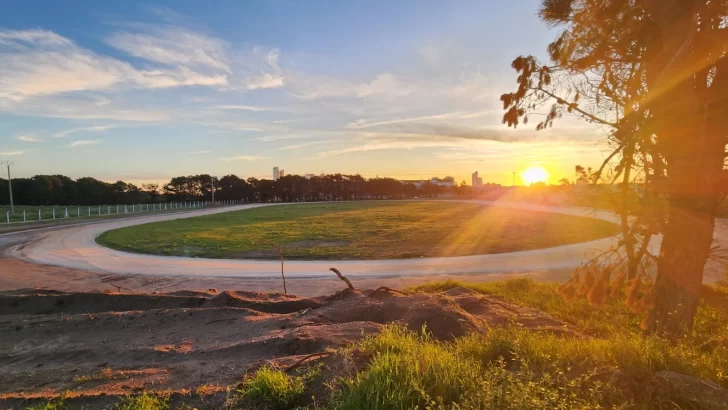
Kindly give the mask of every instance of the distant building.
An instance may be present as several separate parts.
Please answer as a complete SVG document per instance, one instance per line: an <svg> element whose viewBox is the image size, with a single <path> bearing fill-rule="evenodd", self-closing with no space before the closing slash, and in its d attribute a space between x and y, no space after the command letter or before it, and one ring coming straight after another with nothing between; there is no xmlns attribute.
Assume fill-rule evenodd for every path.
<svg viewBox="0 0 728 410"><path fill-rule="evenodd" d="M316 175L312 174L306 174L303 176L307 179L310 179L314 177Z"/></svg>
<svg viewBox="0 0 728 410"><path fill-rule="evenodd" d="M483 182L482 177L479 177L479 173L480 172L476 171L472 173L471 178L471 184L473 188L482 188L483 184Z"/></svg>
<svg viewBox="0 0 728 410"><path fill-rule="evenodd" d="M279 171L279 167L275 166L277 167L273 167L273 181L277 181L278 180L280 175Z"/></svg>
<svg viewBox="0 0 728 410"><path fill-rule="evenodd" d="M281 178L285 176L285 172L282 168L279 173L278 177Z"/></svg>

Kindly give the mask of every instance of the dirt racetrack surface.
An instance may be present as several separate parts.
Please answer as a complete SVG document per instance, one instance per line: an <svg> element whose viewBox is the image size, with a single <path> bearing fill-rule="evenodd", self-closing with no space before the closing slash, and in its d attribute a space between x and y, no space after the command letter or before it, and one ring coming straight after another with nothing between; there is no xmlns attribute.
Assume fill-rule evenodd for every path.
<svg viewBox="0 0 728 410"><path fill-rule="evenodd" d="M141 390L177 392L194 390L202 386L214 386L218 389L237 384L247 372L265 363L280 365L293 363L308 355L346 346L380 330L387 323L397 323L419 331L424 324L436 339L446 340L472 332L486 332L489 325L517 322L528 328L561 333L573 332L567 324L539 311L510 304L497 297L482 295L461 287L438 294L406 293L386 288L359 292L347 290L328 296L305 298L287 295L252 292L180 291L162 294L102 293L97 292L75 293L47 290L0 291L0 408L23 408L35 398L74 397L88 403L100 398L133 393Z"/></svg>

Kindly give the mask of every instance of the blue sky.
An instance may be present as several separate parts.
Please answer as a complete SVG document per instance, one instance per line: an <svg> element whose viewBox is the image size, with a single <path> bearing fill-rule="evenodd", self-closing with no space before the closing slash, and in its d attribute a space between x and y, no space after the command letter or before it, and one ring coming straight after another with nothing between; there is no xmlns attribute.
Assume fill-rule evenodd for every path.
<svg viewBox="0 0 728 410"><path fill-rule="evenodd" d="M469 182L471 172L478 169L488 182L509 183L511 173L539 163L552 173L552 181L570 174L575 164L597 165L603 155L602 133L578 121L563 121L548 131L537 132L530 126L510 130L501 124L500 94L515 88L515 75L509 64L519 54L541 55L554 35L536 17L539 0L499 1L214 1L124 2L27 0L4 2L0 19L0 159L14 160L16 175L54 174L136 182L164 181L175 175L202 173L265 177L276 164L290 173L356 173L412 179L450 175Z"/></svg>

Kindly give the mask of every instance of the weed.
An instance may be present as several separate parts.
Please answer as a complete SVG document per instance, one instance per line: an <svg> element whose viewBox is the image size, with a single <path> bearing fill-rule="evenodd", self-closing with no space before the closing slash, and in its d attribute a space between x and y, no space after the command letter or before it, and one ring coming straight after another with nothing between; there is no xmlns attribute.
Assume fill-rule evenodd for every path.
<svg viewBox="0 0 728 410"><path fill-rule="evenodd" d="M146 393L134 396L128 396L122 397L120 401L113 408L113 410L165 410L169 409L169 399L165 397L161 397Z"/></svg>
<svg viewBox="0 0 728 410"><path fill-rule="evenodd" d="M50 401L32 406L26 408L26 410L66 410L67 408L64 403L62 399L58 401Z"/></svg>
<svg viewBox="0 0 728 410"><path fill-rule="evenodd" d="M264 366L257 371L255 375L243 381L239 389L239 393L243 402L251 406L267 409L290 409L301 403L309 381L315 377L319 371L317 367L306 370L301 374L292 376L281 370L275 369L269 366Z"/></svg>

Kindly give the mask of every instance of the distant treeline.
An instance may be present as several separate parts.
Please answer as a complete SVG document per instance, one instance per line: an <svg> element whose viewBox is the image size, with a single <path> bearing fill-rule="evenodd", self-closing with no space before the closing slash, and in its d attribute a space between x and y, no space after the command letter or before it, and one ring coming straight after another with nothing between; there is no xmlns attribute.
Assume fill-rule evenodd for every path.
<svg viewBox="0 0 728 410"><path fill-rule="evenodd" d="M63 175L38 175L31 178L13 178L12 183L14 202L19 205L89 205L155 203L175 201L210 201L213 179L216 200L243 200L247 202L286 202L391 198L473 197L473 188L464 184L452 186L445 186L428 181L416 184L403 182L390 178L365 178L359 175L331 174L307 178L297 175L288 175L276 180L250 178L243 179L231 174L220 178L207 175L181 176L173 178L166 184L144 184L139 186L121 181L110 183L87 177L74 180ZM0 178L0 205L9 205L8 181ZM496 191L506 189L493 184L486 189Z"/></svg>

